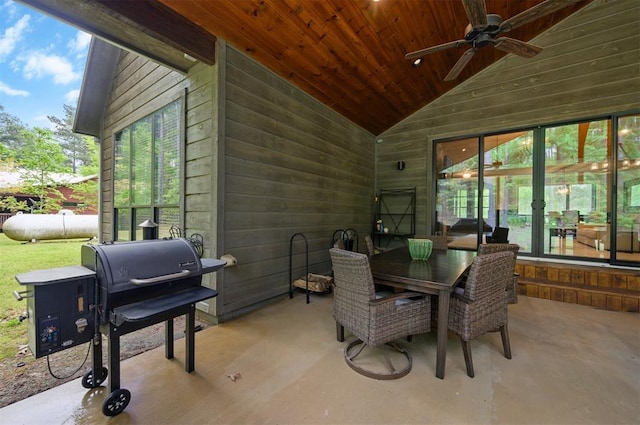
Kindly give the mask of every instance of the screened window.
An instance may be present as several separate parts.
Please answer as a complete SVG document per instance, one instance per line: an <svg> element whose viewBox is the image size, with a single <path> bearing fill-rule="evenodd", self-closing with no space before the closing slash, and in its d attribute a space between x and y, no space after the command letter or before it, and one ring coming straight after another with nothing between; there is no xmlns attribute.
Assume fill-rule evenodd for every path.
<svg viewBox="0 0 640 425"><path fill-rule="evenodd" d="M114 143L114 240L142 240L142 230L138 225L148 219L152 220L159 225L157 232L158 237L169 236L170 226L180 226L181 172L182 121L181 123L182 100L178 100L170 104L115 134Z"/></svg>

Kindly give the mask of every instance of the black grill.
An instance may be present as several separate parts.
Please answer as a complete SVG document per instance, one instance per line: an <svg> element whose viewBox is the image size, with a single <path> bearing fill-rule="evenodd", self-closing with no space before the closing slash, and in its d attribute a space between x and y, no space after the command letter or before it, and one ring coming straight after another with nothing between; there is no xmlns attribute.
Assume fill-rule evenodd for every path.
<svg viewBox="0 0 640 425"><path fill-rule="evenodd" d="M96 273L102 309L101 322L111 321L115 324L120 318L108 316L117 316L117 309L122 306L150 299L170 293L177 293L187 289L200 286L203 269L201 261L192 245L186 239L171 239L167 240L154 240L82 246L81 255L82 265Z"/></svg>
<svg viewBox="0 0 640 425"><path fill-rule="evenodd" d="M185 371L194 371L195 304L218 295L215 290L201 286L202 275L221 269L225 263L215 259L200 259L193 245L187 239L173 239L140 241L81 246L81 266L75 266L29 272L15 277L20 283L29 286L29 290L15 294L18 299L27 298L29 345L35 356L40 357L93 340L92 370L84 376L82 383L85 388L96 388L104 382L109 371L109 395L103 405L103 413L111 417L125 410L130 400L129 390L120 388L119 341L120 336L160 322L165 321L165 358L173 358L173 318L186 314L186 327L185 332L186 348ZM102 366L102 334L108 337L108 369Z"/></svg>

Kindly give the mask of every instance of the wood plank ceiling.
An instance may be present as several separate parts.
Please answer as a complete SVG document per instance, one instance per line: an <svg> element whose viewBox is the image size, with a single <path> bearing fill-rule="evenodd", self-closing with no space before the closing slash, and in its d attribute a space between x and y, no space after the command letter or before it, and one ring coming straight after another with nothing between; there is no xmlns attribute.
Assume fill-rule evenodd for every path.
<svg viewBox="0 0 640 425"><path fill-rule="evenodd" d="M480 49L456 80L445 82L444 78L469 46L452 48L427 55L422 67L414 68L403 56L409 52L463 38L468 19L461 0L137 0L133 2L118 0L80 0L88 8L93 5L99 15L109 8L112 17L121 17L146 35L155 34L156 39L170 39L172 48L180 49L206 63L210 62L212 49L199 39L194 41L194 34L210 33L207 43L219 37L370 132L376 136L507 54L491 46ZM582 0L521 26L508 33L508 37L528 41L586 5L591 0ZM496 13L506 19L542 2L542 0L486 0L487 13ZM65 2L61 0L21 0L39 9L44 4L52 15ZM82 27L81 19L76 19L75 24Z"/></svg>

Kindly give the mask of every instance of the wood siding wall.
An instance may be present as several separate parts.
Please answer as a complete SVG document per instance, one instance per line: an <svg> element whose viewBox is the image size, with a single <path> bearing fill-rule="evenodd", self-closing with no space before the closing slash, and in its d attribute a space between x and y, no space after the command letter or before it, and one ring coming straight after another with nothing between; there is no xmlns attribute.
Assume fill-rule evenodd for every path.
<svg viewBox="0 0 640 425"><path fill-rule="evenodd" d="M101 143L101 227L100 240L107 241L114 239L113 228L113 138L114 134L181 96L184 85L184 77L179 74L135 54L123 51L120 57L104 116Z"/></svg>
<svg viewBox="0 0 640 425"><path fill-rule="evenodd" d="M205 285L218 289L219 297L198 306L201 310L224 320L270 299L287 293L289 286L289 242L294 233L303 233L309 242L309 272L326 273L331 269L328 252L335 229L355 228L360 236L360 251L366 250L361 236L371 230L373 217L374 137L247 57L220 41L218 66L210 67L198 65L185 76L131 53L122 52L105 114L102 142L102 195L101 240L112 240L113 211L113 134L183 95L186 87L186 135L184 203L184 234L200 233L204 236L205 256L216 257L228 252L237 258L238 265L205 278ZM294 242L293 277L298 278L305 274L304 242L299 238Z"/></svg>
<svg viewBox="0 0 640 425"><path fill-rule="evenodd" d="M371 231L373 214L374 136L355 125L308 95L232 48L226 48L224 118L225 159L224 188L224 250L237 258L239 265L225 270L223 287L219 287L218 314L223 318L268 299L287 293L289 286L289 246L291 237L301 231L308 240L309 272L325 273L331 270L328 252L335 229L355 228L360 236L360 251L365 251L362 235ZM293 278L299 278L305 274L305 252L303 238L296 238L293 247Z"/></svg>
<svg viewBox="0 0 640 425"><path fill-rule="evenodd" d="M185 95L186 88L186 129L184 185L183 190L184 217L183 222L174 224L183 227L186 235L197 233L204 235L205 256L216 256L217 250L215 223L216 189L214 185L217 153L217 117L215 113L218 104L214 100L217 86L216 67L197 65L190 72L188 76L178 73L138 55L122 51L104 117L101 144L101 208L100 221L101 225L100 240L105 241L113 240L113 136L117 132ZM198 308L215 316L215 303L204 302ZM216 275L206 275L203 281L206 286L216 287Z"/></svg>
<svg viewBox="0 0 640 425"><path fill-rule="evenodd" d="M510 54L502 60L461 84L446 95L415 113L379 136L376 155L376 188L385 188L417 186L417 233L428 233L433 195L431 188L431 155L433 140L554 123L582 118L596 117L640 108L640 3L636 0L596 1L532 41L546 50L532 59L525 59ZM397 160L406 161L405 171L396 171Z"/></svg>

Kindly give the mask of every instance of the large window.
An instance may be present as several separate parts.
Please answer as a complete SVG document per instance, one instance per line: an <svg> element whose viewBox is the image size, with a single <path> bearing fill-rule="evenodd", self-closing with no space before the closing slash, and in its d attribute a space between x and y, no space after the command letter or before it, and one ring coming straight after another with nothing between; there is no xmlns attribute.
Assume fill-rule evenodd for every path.
<svg viewBox="0 0 640 425"><path fill-rule="evenodd" d="M434 145L436 202L432 227L436 230L446 229L453 241L449 243L450 248L473 249L496 227L509 227L509 242L520 244L520 253L538 256L577 257L622 264L640 262L640 114L628 114L566 124L544 126L507 133L489 134L447 141L437 141Z"/></svg>
<svg viewBox="0 0 640 425"><path fill-rule="evenodd" d="M169 236L169 228L174 225L180 225L181 174L182 118L182 101L178 100L172 103L115 134L114 143L114 240L142 240L142 229L137 225L149 219L158 224L158 237Z"/></svg>

